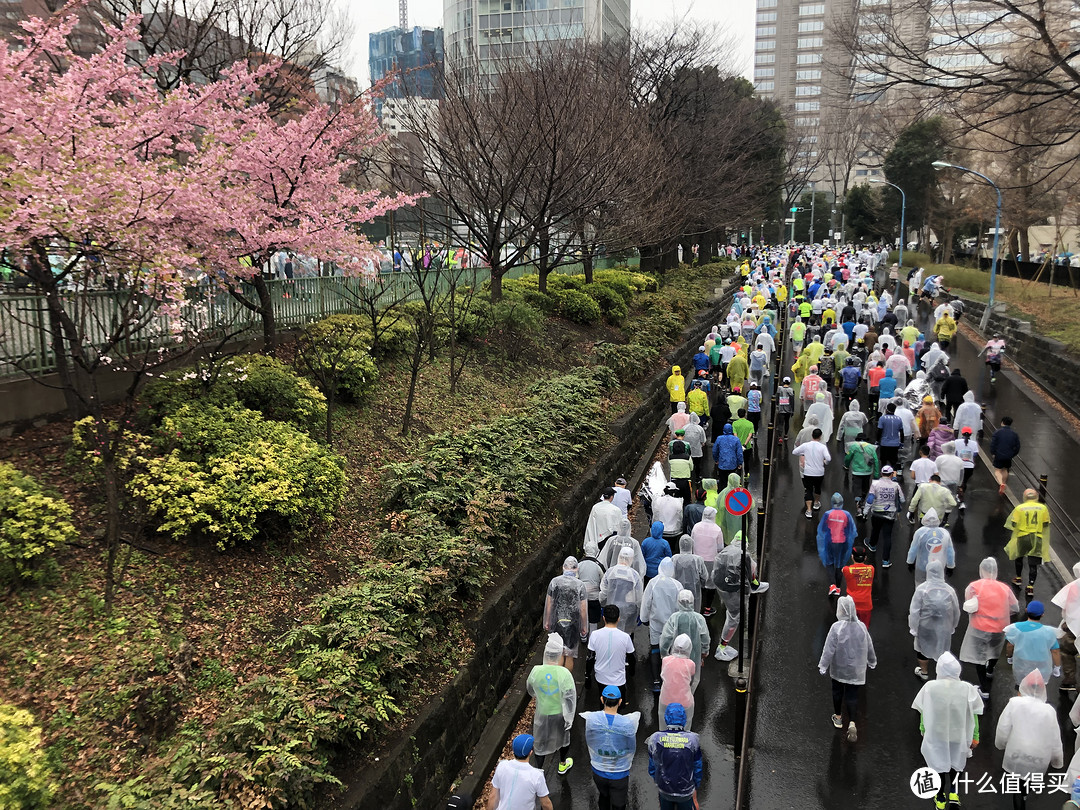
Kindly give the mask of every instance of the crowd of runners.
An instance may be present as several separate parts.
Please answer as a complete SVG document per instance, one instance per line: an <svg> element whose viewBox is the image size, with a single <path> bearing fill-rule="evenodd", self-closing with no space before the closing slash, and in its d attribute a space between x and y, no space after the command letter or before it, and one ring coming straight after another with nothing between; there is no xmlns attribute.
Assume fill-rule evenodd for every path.
<svg viewBox="0 0 1080 810"><path fill-rule="evenodd" d="M857 741L856 708L879 644L913 646L913 722L922 735L926 774L936 808L959 807L958 778L976 745L993 677L1011 678L1017 694L1002 709L991 744L1004 751L1003 769L1015 778L1014 806L1023 807L1028 792L1065 761L1055 709L1045 701L1052 681L1069 701L1076 697L1076 640L1071 628L1080 626L1080 573L1052 598L1064 615L1059 627L1042 624L1043 605L1033 597L1040 566L1050 558L1050 514L1035 490L1026 490L1006 521L1011 536L1003 551L1014 567L1012 582L1000 580L995 557L981 560L978 579L957 589L950 581L957 562L949 524L961 516L986 429L993 433L983 445L1003 499L1020 442L1008 415L994 428L984 424L982 409L950 354L963 313L962 301L941 296L940 279L914 269L902 279L884 251L808 248L750 250L741 257L739 286L725 321L710 328L693 356L671 369L666 385L670 407L664 458L635 496L621 477L601 493L584 528L580 554L566 558L548 588L542 623L548 635L542 661L527 677L534 710L532 732L513 739L513 757L498 764L488 809L550 808L547 775L571 770L570 736L582 733L601 810L627 807L631 762L645 756L662 808L695 808L703 769L701 741L693 730L697 689L710 656L725 666L738 656L740 618L746 599L769 589L758 577L753 538L743 536L742 521L725 510L726 496L746 482L749 460L771 440L799 461L805 518L815 522L818 554L830 584L822 597L835 601L836 620L827 633L817 668L831 682L832 725L849 742ZM905 563L913 577L908 626L911 640L875 637L871 629L875 572ZM625 684L640 662L657 695L656 730L638 751L639 712ZM1001 335L993 335L978 355L996 379L1007 347ZM842 466L844 491L822 492L826 470ZM638 662L633 637L648 634L648 657ZM1064 772L1069 790L1080 773L1080 756ZM972 665L978 682L961 681L961 661ZM632 535L632 515L649 528L640 540ZM708 620L722 610L725 618L717 633ZM898 297L901 280L917 298ZM582 659L584 680L574 678L575 662ZM1069 716L1080 726L1080 702ZM467 806L460 796L449 807Z"/></svg>

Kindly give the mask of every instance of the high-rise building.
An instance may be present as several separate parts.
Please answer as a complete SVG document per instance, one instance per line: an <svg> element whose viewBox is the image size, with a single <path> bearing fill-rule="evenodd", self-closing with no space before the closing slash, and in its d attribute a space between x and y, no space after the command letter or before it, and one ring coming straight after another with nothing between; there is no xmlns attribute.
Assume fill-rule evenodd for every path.
<svg viewBox="0 0 1080 810"><path fill-rule="evenodd" d="M497 73L500 61L508 57L525 57L531 48L545 42L571 40L605 42L625 37L630 29L630 0L444 0L447 60L469 73L474 65L481 76Z"/></svg>
<svg viewBox="0 0 1080 810"><path fill-rule="evenodd" d="M384 89L386 99L405 98L407 86L409 96L415 98L438 99L440 91L439 75L444 59L443 29L415 27L410 29L393 28L369 34L369 75L372 83L380 81L396 70L399 76ZM381 118L383 105L381 100L376 101L376 110Z"/></svg>

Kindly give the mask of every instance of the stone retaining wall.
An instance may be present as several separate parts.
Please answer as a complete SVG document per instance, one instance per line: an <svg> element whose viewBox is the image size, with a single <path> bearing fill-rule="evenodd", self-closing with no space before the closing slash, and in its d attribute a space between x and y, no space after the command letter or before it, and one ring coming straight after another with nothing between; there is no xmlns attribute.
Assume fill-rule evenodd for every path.
<svg viewBox="0 0 1080 810"><path fill-rule="evenodd" d="M669 407L664 383L669 373L665 369L640 386L641 405L608 426L618 442L596 460L555 504L565 523L539 542L535 551L522 562L514 575L486 601L468 624L475 647L469 660L463 663L454 679L432 700L376 766L341 774L348 787L333 805L344 810L409 810L441 807L486 724L531 653L539 635L542 607L547 585L554 573L554 562L580 550L581 530L601 489L612 484L616 477L631 474ZM668 360L686 366L706 330L727 314L732 294L727 291L684 332L682 343L669 353Z"/></svg>
<svg viewBox="0 0 1080 810"><path fill-rule="evenodd" d="M1067 408L1075 413L1080 410L1080 359L1067 353L1065 345L1059 341L1035 333L1030 322L1009 317L996 311L991 314L988 327L988 334L1000 333L1005 337L1007 344L1007 357L1015 361L1025 373L1046 389ZM964 322L977 329L986 307L985 303L964 298L965 306Z"/></svg>

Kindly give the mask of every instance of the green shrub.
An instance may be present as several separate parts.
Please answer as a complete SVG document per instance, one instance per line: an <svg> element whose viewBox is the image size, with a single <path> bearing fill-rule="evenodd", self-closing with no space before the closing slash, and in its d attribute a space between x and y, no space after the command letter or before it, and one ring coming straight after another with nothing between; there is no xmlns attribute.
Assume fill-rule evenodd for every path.
<svg viewBox="0 0 1080 810"><path fill-rule="evenodd" d="M309 382L276 358L248 354L230 358L215 366L203 369L180 369L167 373L164 378L149 383L141 395L142 403L149 414L159 419L174 413L186 405L196 400L205 405L224 407L236 403L259 412L268 419L294 424L317 436L325 425L326 398Z"/></svg>
<svg viewBox="0 0 1080 810"><path fill-rule="evenodd" d="M71 522L72 510L62 498L49 496L36 481L7 463L0 463L0 583L13 584L43 581L48 572L47 555L56 546L75 539L77 532Z"/></svg>
<svg viewBox="0 0 1080 810"><path fill-rule="evenodd" d="M337 315L309 325L300 344L300 362L321 384L323 390L329 392L333 378L337 379L337 390L334 395L346 401L359 402L374 390L378 377L378 370L373 357L369 352L371 333L359 316Z"/></svg>
<svg viewBox="0 0 1080 810"><path fill-rule="evenodd" d="M265 419L258 413L235 405L225 408L190 405L164 420L158 439L162 455L145 460L144 469L133 476L129 489L144 503L157 531L179 540L205 539L224 549L261 538L304 537L314 526L331 521L344 496L345 476L342 459L288 424Z"/></svg>
<svg viewBox="0 0 1080 810"><path fill-rule="evenodd" d="M595 300L585 293L577 290L567 289L556 293L555 297L559 305L559 315L566 319L579 324L589 324L599 322L602 316L599 304Z"/></svg>
<svg viewBox="0 0 1080 810"><path fill-rule="evenodd" d="M657 349L653 346L633 341L627 344L599 343L593 351L597 363L613 372L620 383L624 384L638 380L653 368L659 356Z"/></svg>
<svg viewBox="0 0 1080 810"><path fill-rule="evenodd" d="M0 808L15 810L33 810L50 807L57 788L42 745L42 729L34 724L34 718L29 712L6 704L0 704Z"/></svg>
<svg viewBox="0 0 1080 810"><path fill-rule="evenodd" d="M596 282L582 287L583 291L598 304L602 315L609 323L618 324L624 320L629 312L625 299L612 288L604 284Z"/></svg>
<svg viewBox="0 0 1080 810"><path fill-rule="evenodd" d="M660 288L656 279L646 274L622 269L609 269L594 272L593 277L594 282L604 283L614 287L618 285L629 289L632 295L637 295L646 292L655 292ZM628 295L627 300L629 304L630 297Z"/></svg>
<svg viewBox="0 0 1080 810"><path fill-rule="evenodd" d="M524 302L545 315L550 316L558 315L559 303L552 295L546 293L542 293L537 290L525 290L520 293L521 298Z"/></svg>

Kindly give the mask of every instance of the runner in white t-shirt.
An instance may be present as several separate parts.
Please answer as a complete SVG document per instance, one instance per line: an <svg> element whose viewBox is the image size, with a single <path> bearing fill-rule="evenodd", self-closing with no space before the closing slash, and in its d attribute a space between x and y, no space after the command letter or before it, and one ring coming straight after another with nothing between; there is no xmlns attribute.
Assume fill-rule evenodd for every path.
<svg viewBox="0 0 1080 810"><path fill-rule="evenodd" d="M493 790L487 802L487 810L535 810L537 800L542 810L554 810L543 771L528 764L534 741L531 734L519 734L514 738L512 747L515 760L501 760L495 770L492 782Z"/></svg>
<svg viewBox="0 0 1080 810"><path fill-rule="evenodd" d="M632 637L627 633L618 629L619 609L614 604L605 606L603 611L605 626L589 635L588 649L596 654L593 670L596 681L602 686L612 685L622 688L626 682L626 656L635 653Z"/></svg>

